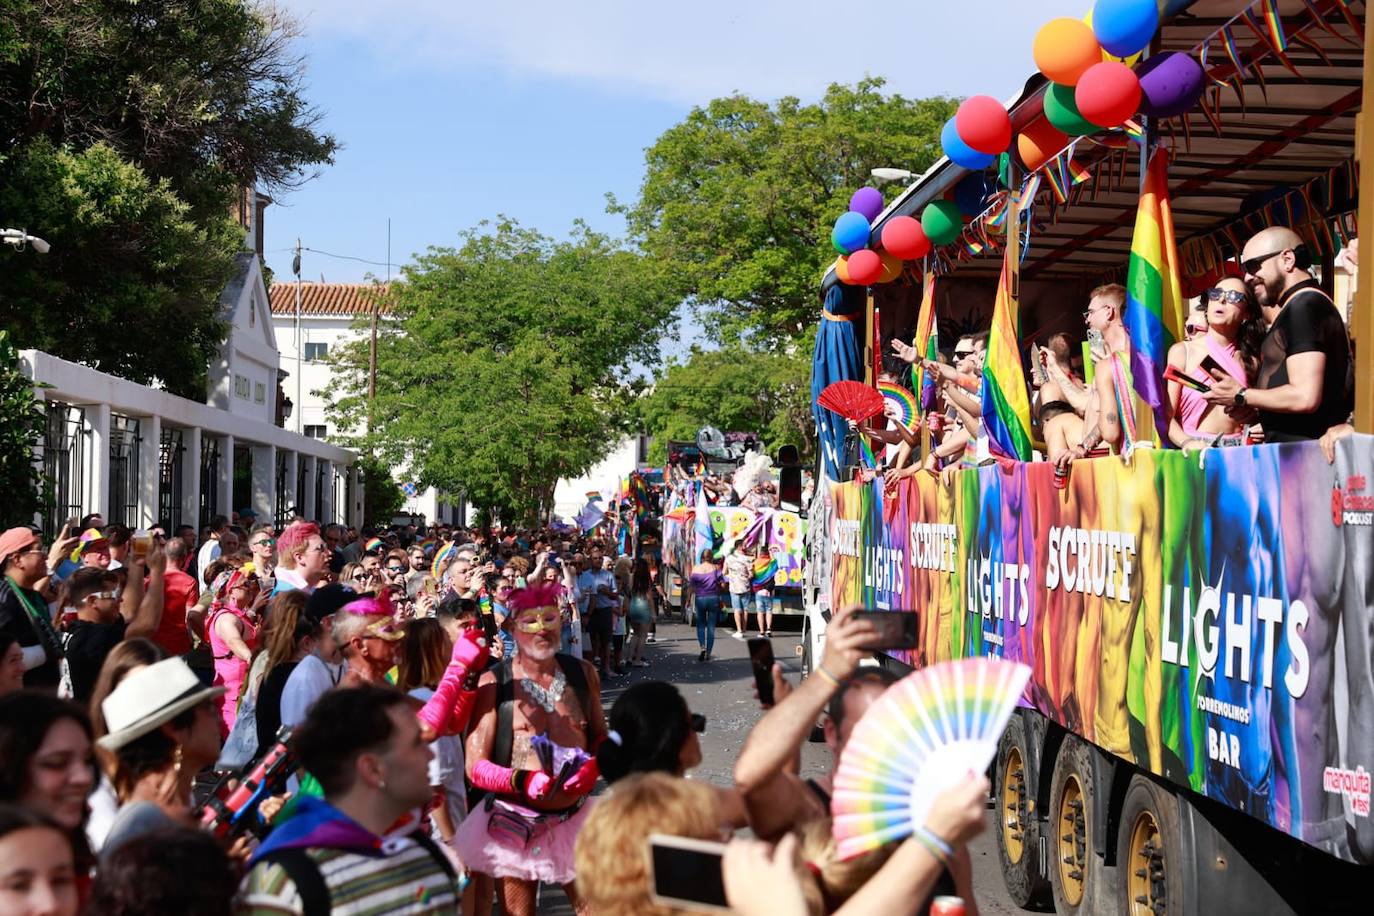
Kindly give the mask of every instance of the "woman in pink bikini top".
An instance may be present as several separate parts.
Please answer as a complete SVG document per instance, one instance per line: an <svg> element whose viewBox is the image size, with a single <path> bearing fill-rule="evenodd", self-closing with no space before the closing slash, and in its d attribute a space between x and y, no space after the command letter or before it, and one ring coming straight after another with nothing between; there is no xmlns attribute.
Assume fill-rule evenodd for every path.
<svg viewBox="0 0 1374 916"><path fill-rule="evenodd" d="M1205 324L1205 329L1174 345L1168 353L1168 363L1175 372L1209 386L1213 380L1203 363L1209 360L1246 386L1252 378L1258 364L1259 348L1264 332L1249 292L1242 279L1225 276L1201 295L1201 309L1190 313L1189 324ZM1167 384L1173 408L1169 440L1186 452L1210 445L1219 436L1242 432L1245 425L1218 406L1209 404L1198 390L1178 381L1169 380Z"/></svg>

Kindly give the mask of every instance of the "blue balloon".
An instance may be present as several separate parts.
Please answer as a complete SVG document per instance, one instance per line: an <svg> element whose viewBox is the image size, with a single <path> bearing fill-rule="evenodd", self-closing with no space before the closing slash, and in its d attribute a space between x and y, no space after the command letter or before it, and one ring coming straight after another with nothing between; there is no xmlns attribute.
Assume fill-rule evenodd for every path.
<svg viewBox="0 0 1374 916"><path fill-rule="evenodd" d="M870 224L863 214L849 210L838 218L832 231L832 242L837 251L847 255L867 247L870 235Z"/></svg>
<svg viewBox="0 0 1374 916"><path fill-rule="evenodd" d="M994 155L978 152L967 146L958 135L954 118L950 118L941 132L941 142L945 155L955 164L972 171L980 171L992 163L996 159Z"/></svg>
<svg viewBox="0 0 1374 916"><path fill-rule="evenodd" d="M1099 42L1108 53L1118 57L1128 57L1141 51L1147 46L1157 30L1160 22L1160 10L1157 0L1097 0L1092 12L1092 28Z"/></svg>
<svg viewBox="0 0 1374 916"><path fill-rule="evenodd" d="M980 173L975 173L965 176L954 188L954 201L963 215L967 217L972 217L977 215L985 209L985 200L992 189L984 175Z"/></svg>
<svg viewBox="0 0 1374 916"><path fill-rule="evenodd" d="M1197 0L1159 0L1161 16L1161 20L1170 17L1192 5Z"/></svg>

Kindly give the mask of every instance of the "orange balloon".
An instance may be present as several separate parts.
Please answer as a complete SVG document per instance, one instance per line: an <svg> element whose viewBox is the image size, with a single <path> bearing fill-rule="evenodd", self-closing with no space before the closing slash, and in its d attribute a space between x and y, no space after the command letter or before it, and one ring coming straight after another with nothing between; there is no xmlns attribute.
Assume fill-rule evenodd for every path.
<svg viewBox="0 0 1374 916"><path fill-rule="evenodd" d="M1056 128L1046 119L1041 118L1031 123L1017 136L1017 149L1021 159L1027 170L1035 171L1045 164L1048 160L1062 151L1069 143L1068 137Z"/></svg>
<svg viewBox="0 0 1374 916"><path fill-rule="evenodd" d="M1054 19L1041 28L1033 41L1033 58L1039 70L1052 82L1067 86L1075 86L1082 74L1091 66L1103 60L1103 51L1090 25L1078 20L1065 17Z"/></svg>
<svg viewBox="0 0 1374 916"><path fill-rule="evenodd" d="M848 260L847 256L838 256L834 264L834 268L839 281L847 285L854 285L849 273Z"/></svg>
<svg viewBox="0 0 1374 916"><path fill-rule="evenodd" d="M885 283L893 281L901 275L903 267L903 260L885 251L879 251L882 264L882 271L877 281L879 283Z"/></svg>

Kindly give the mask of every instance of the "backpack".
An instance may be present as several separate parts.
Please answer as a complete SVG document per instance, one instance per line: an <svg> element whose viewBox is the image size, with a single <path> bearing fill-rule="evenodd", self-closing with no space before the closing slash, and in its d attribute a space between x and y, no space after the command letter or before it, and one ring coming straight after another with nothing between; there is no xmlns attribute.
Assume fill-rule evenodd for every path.
<svg viewBox="0 0 1374 916"><path fill-rule="evenodd" d="M506 660L496 669L496 698L497 724L490 761L504 767L510 767L513 742L513 727L515 692L512 663ZM589 685L580 659L560 652L555 657L569 686L576 692L585 717L590 722L592 709Z"/></svg>
<svg viewBox="0 0 1374 916"><path fill-rule="evenodd" d="M274 850L259 858L255 864L275 864L281 866L295 886L301 898L303 916L330 916L333 908L332 895L317 865L304 848L297 847ZM430 837L420 831L407 837L422 847L440 866L452 885L455 897L460 896L461 884L458 876L447 856Z"/></svg>

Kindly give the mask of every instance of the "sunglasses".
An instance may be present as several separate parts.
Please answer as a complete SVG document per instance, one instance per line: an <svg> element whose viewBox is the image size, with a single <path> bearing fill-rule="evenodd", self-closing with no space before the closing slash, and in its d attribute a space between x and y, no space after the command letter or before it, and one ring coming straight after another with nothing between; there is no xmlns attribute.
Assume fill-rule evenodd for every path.
<svg viewBox="0 0 1374 916"><path fill-rule="evenodd" d="M1199 334L1207 329L1203 326L1192 323L1185 325L1185 333L1189 335Z"/></svg>
<svg viewBox="0 0 1374 916"><path fill-rule="evenodd" d="M957 358L964 358L970 356L975 352L971 349L966 349L962 350L956 349L953 354Z"/></svg>
<svg viewBox="0 0 1374 916"><path fill-rule="evenodd" d="M1260 268L1269 260L1291 249L1282 249L1260 256L1253 257L1240 261L1241 265L1246 274L1253 275L1257 274Z"/></svg>
<svg viewBox="0 0 1374 916"><path fill-rule="evenodd" d="M388 572L395 573L400 573L405 572L405 567L399 566L387 566L386 569Z"/></svg>
<svg viewBox="0 0 1374 916"><path fill-rule="evenodd" d="M1203 294L1203 298L1207 301L1219 301L1229 305L1243 305L1247 300L1246 294L1235 290L1227 290L1214 287L1206 290ZM1247 272L1254 272L1247 267Z"/></svg>
<svg viewBox="0 0 1374 916"><path fill-rule="evenodd" d="M251 546L264 546L273 547L276 543L275 539L260 539L252 542Z"/></svg>
<svg viewBox="0 0 1374 916"><path fill-rule="evenodd" d="M692 713L689 717L690 726L693 731L700 734L704 733L706 729L707 720L705 716L697 713Z"/></svg>

